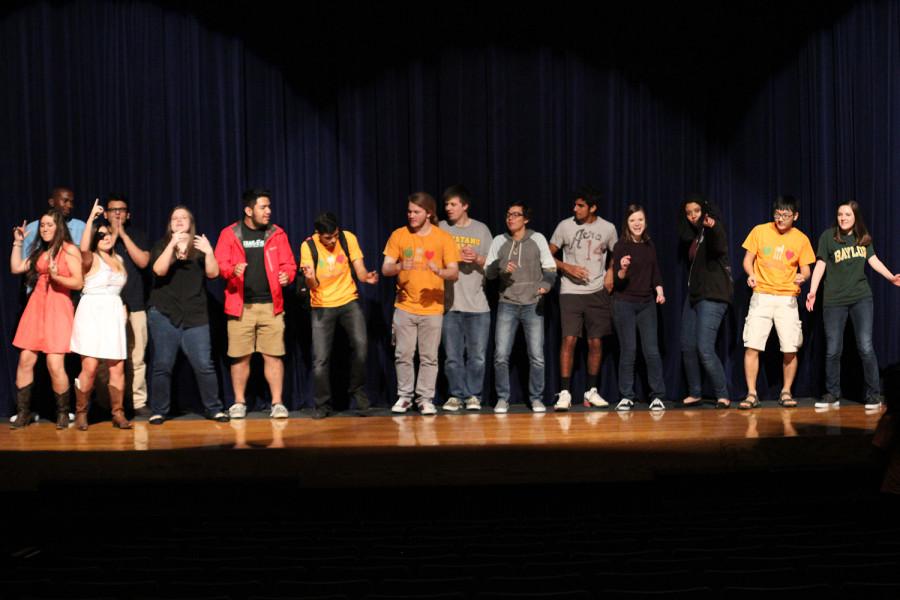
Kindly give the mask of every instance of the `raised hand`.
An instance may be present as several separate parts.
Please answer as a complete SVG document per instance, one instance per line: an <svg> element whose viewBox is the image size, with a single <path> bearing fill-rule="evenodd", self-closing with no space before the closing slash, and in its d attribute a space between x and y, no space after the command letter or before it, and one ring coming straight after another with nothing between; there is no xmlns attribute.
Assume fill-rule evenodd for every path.
<svg viewBox="0 0 900 600"><path fill-rule="evenodd" d="M22 226L15 226L13 230L14 242L23 242L28 234L26 227L27 223L23 219Z"/></svg>
<svg viewBox="0 0 900 600"><path fill-rule="evenodd" d="M194 248L200 251L205 255L209 255L213 253L212 247L205 235L195 235L194 237L193 244Z"/></svg>
<svg viewBox="0 0 900 600"><path fill-rule="evenodd" d="M94 220L98 217L102 216L105 212L105 209L100 204L99 198L96 198L91 210L89 217L89 222Z"/></svg>
<svg viewBox="0 0 900 600"><path fill-rule="evenodd" d="M466 246L461 249L460 254L461 258L461 262L468 263L476 262L477 254L470 246Z"/></svg>
<svg viewBox="0 0 900 600"><path fill-rule="evenodd" d="M518 264L512 261L509 261L506 266L505 272L510 273L511 273L515 272L518 268Z"/></svg>
<svg viewBox="0 0 900 600"><path fill-rule="evenodd" d="M630 265L631 261L631 256L629 255L624 255L620 261L620 266L622 271L627 271Z"/></svg>
<svg viewBox="0 0 900 600"><path fill-rule="evenodd" d="M712 228L714 227L716 222L714 218L708 215L704 216L703 225L706 228Z"/></svg>
<svg viewBox="0 0 900 600"><path fill-rule="evenodd" d="M896 286L900 287L900 274L895 274L891 280L891 283Z"/></svg>

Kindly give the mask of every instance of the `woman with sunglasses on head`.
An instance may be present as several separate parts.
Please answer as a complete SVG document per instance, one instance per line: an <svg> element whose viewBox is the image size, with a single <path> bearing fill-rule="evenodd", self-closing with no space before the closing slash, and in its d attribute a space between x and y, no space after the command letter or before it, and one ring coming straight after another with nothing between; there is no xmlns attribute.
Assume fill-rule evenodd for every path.
<svg viewBox="0 0 900 600"><path fill-rule="evenodd" d="M69 418L69 383L64 364L64 356L69 350L74 310L70 294L83 286L82 271L78 251L72 243L63 214L52 208L40 218L38 226L38 240L27 257L22 258L22 248L27 234L24 222L13 230L14 238L10 261L12 274L25 274L28 286L33 289L19 323L13 345L21 350L16 371L16 397L17 413L11 428L18 429L27 426L35 419L30 409L35 365L39 351L44 353L56 402L58 430L68 426Z"/></svg>
<svg viewBox="0 0 900 600"><path fill-rule="evenodd" d="M866 409L879 409L881 405L879 368L872 341L874 311L872 293L865 274L865 263L896 286L900 286L900 274L893 274L875 255L874 247L857 202L850 200L837 206L835 224L821 234L816 254L817 259L806 303L807 310L812 311L816 302L818 288L823 276L826 275L823 303L826 340L826 394L814 404L816 408L838 407L841 395L840 374L844 330L848 316L852 320L866 385L865 404Z"/></svg>
<svg viewBox="0 0 900 600"><path fill-rule="evenodd" d="M123 260L114 251L115 240L107 221L98 220L105 212L97 199L87 221L80 245L83 268L85 272L84 286L75 317L71 341L71 350L82 356L82 369L75 381L76 393L76 427L80 430L86 430L88 426L87 414L99 363L105 362L109 371L108 389L113 427L127 430L133 426L124 416L124 388L125 384L124 361L127 355L126 330L127 314L119 294L128 279Z"/></svg>

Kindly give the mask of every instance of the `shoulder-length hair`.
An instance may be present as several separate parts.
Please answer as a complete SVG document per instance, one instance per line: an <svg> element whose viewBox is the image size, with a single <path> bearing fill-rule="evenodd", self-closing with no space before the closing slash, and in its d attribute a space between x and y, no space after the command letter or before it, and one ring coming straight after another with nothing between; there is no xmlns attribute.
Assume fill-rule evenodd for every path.
<svg viewBox="0 0 900 600"><path fill-rule="evenodd" d="M630 241L639 242L647 242L651 239L648 232L648 227L649 223L647 217L647 213L643 206L639 204L629 204L626 209L620 237ZM645 217L645 227L639 240L635 240L631 234L628 225L628 221L629 217L638 212L642 212Z"/></svg>
<svg viewBox="0 0 900 600"><path fill-rule="evenodd" d="M100 227L106 227L107 231L111 234L110 229L110 225L108 221L104 219L103 220L97 219L92 223L91 232L91 240L89 249L91 253L96 253L100 242L105 236L100 231ZM115 248L114 244L110 249L109 254L115 259L113 263L115 265L113 268L119 271L125 271L124 264L119 260Z"/></svg>
<svg viewBox="0 0 900 600"><path fill-rule="evenodd" d="M415 204L429 213L429 222L433 225L438 225L437 210L437 206L433 197L429 194L425 192L417 192L412 194L408 198L408 202Z"/></svg>
<svg viewBox="0 0 900 600"><path fill-rule="evenodd" d="M164 237L164 245L168 245L171 240L173 232L171 228L171 221L175 211L184 210L188 215L190 219L190 224L188 232L189 238L187 249L187 260L194 259L198 251L194 246L193 242L196 235L196 228L194 214L184 205L176 205L170 212L166 224L166 233Z"/></svg>
<svg viewBox="0 0 900 600"><path fill-rule="evenodd" d="M852 232L858 245L867 246L872 243L872 238L865 224L859 204L853 199L848 201L839 203L835 210L835 214L839 210L841 206L849 206L853 213L855 221ZM833 231L833 237L835 241L841 242L841 231L836 215Z"/></svg>
<svg viewBox="0 0 900 600"><path fill-rule="evenodd" d="M48 252L51 259L55 259L58 255L64 243L72 243L71 236L63 214L55 208L51 208L44 213L38 220L36 231L37 238L32 249L27 258L29 262L29 267L26 273L26 282L29 287L33 287L38 278L37 267L37 263L40 256L43 252ZM40 236L40 221L46 216L51 217L56 225L56 231L53 238L49 242L45 241Z"/></svg>

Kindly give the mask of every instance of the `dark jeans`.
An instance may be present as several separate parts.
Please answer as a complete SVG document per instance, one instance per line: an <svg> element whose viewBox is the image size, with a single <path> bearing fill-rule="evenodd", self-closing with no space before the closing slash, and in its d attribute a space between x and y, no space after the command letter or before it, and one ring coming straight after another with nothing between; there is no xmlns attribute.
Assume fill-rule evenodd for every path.
<svg viewBox="0 0 900 600"><path fill-rule="evenodd" d="M543 401L544 383L544 327L543 316L537 312L538 304L518 305L502 302L498 304L495 336L494 360L495 372L495 384L498 401L510 400L509 358L514 344L517 329L520 323L523 328L530 366L529 377L529 402Z"/></svg>
<svg viewBox="0 0 900 600"><path fill-rule="evenodd" d="M152 393L150 404L153 414L166 416L170 410L171 380L172 372L179 348L184 353L193 368L202 402L208 417L224 410L223 404L218 394L218 383L211 354L210 332L208 324L189 328L175 327L169 319L154 308L149 308L148 313L148 323L154 351L152 370Z"/></svg>
<svg viewBox="0 0 900 600"><path fill-rule="evenodd" d="M353 301L339 307L327 308L315 307L311 309L313 360L314 394L316 406L320 408L331 405L330 367L330 357L332 349L336 323L341 325L348 337L352 352L348 388L349 395L355 399L357 408L368 408L369 404L364 386L367 351L367 331L365 317L358 301Z"/></svg>
<svg viewBox="0 0 900 600"><path fill-rule="evenodd" d="M837 398L841 396L840 374L844 332L848 314L853 323L858 351L861 359L866 388L866 398L878 395L880 391L880 378L878 364L873 345L873 323L874 315L873 300L870 296L848 306L824 306L824 322L826 337L826 390Z"/></svg>
<svg viewBox="0 0 900 600"><path fill-rule="evenodd" d="M444 315L442 334L445 353L445 372L448 382L450 396L463 400L472 396L481 400L483 389L485 370L485 358L490 330L490 312L481 313L452 311Z"/></svg>
<svg viewBox="0 0 900 600"><path fill-rule="evenodd" d="M636 359L637 339L637 332L639 332L644 357L647 367L651 398L665 399L665 386L661 360L657 339L657 308L655 302L638 303L619 300L614 300L613 309L614 321L620 345L620 359L618 375L620 398L635 400L634 383L634 367Z"/></svg>
<svg viewBox="0 0 900 600"><path fill-rule="evenodd" d="M688 299L683 308L681 340L682 357L690 396L700 398L702 394L701 363L708 376L717 398L729 398L724 368L716 352L716 342L718 331L728 306L725 302L703 300L692 306Z"/></svg>

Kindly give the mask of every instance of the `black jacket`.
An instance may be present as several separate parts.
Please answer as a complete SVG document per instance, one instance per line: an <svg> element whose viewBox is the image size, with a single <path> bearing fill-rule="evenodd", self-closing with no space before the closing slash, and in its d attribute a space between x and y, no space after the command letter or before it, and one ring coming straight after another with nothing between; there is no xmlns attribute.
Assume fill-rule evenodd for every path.
<svg viewBox="0 0 900 600"><path fill-rule="evenodd" d="M719 218L711 213L716 222L713 228L693 227L682 214L679 221L679 235L689 267L688 276L689 298L692 306L702 300L711 300L732 303L733 283L728 248L727 235ZM694 260L690 261L689 250L694 240L698 241L697 251Z"/></svg>

